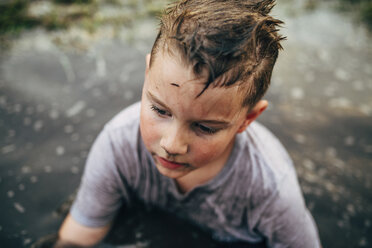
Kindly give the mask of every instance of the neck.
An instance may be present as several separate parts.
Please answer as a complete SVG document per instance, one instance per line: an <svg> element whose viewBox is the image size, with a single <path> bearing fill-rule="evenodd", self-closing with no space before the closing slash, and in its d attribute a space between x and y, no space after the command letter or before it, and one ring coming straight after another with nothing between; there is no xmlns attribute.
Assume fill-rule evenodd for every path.
<svg viewBox="0 0 372 248"><path fill-rule="evenodd" d="M175 181L180 192L184 194L190 191L196 187L204 184L216 177L219 173L224 167L231 153L232 149L234 145L234 139L227 149L224 155L220 159L209 165L201 167L180 178L176 178Z"/></svg>

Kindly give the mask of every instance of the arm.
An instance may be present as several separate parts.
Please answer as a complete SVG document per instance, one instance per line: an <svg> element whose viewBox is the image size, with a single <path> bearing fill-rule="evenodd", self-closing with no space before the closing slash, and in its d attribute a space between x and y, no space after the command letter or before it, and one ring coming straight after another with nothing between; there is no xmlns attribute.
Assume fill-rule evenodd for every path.
<svg viewBox="0 0 372 248"><path fill-rule="evenodd" d="M295 248L299 247L304 248L316 248L321 247L317 228L313 218L306 206L299 186L295 177L287 177L285 181L281 184L280 188L277 194L273 195L269 201L266 209L262 214L258 229L267 239L269 247L291 247Z"/></svg>
<svg viewBox="0 0 372 248"><path fill-rule="evenodd" d="M110 224L102 227L93 228L84 226L80 224L72 218L70 214L69 214L64 221L59 231L59 238L57 242L54 247L56 248L71 247L80 247L78 246L85 247L92 247L103 239L108 232L110 228Z"/></svg>

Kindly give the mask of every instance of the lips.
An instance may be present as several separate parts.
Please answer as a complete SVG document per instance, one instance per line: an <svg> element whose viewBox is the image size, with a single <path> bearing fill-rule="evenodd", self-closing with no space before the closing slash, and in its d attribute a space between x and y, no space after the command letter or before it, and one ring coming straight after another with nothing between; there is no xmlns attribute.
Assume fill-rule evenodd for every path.
<svg viewBox="0 0 372 248"><path fill-rule="evenodd" d="M162 166L169 169L174 170L187 166L187 164L183 163L178 163L171 161L168 160L157 156L157 159Z"/></svg>

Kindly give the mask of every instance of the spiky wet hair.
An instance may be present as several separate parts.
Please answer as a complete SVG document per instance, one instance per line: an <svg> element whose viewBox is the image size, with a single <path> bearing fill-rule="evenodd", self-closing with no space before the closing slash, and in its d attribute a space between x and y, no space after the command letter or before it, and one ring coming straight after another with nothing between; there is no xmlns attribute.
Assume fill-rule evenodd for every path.
<svg viewBox="0 0 372 248"><path fill-rule="evenodd" d="M200 92L199 96L210 86L227 87L238 84L244 91L243 106L254 106L264 95L269 85L273 68L279 52L282 47L280 43L284 38L277 33L279 27L283 22L270 16L269 13L275 4L275 0L182 0L168 6L161 17L159 32L152 48L150 66L154 61L158 52L166 50L171 54L181 57L187 65L191 65L195 74L200 76L203 71L207 70L208 74L204 89Z"/></svg>

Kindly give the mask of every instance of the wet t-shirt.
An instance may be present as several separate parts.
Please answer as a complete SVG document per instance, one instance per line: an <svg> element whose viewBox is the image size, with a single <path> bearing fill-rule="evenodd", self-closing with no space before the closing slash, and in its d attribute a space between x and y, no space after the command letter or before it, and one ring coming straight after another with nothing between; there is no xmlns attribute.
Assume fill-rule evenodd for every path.
<svg viewBox="0 0 372 248"><path fill-rule="evenodd" d="M140 103L136 103L122 111L107 124L96 139L89 154L77 197L71 209L71 214L76 221L83 225L91 227L101 227L111 222L123 204L130 206L135 198L151 206L158 207L191 221L212 233L215 239L221 241L244 241L253 243L265 240L270 247L291 247L312 248L320 246L317 229L313 219L305 205L292 162L282 145L266 128L256 122L252 123L246 131L237 135L232 151L225 166L214 178L184 194L180 193L173 179L168 178L159 173L150 154L143 144L139 128Z"/></svg>

